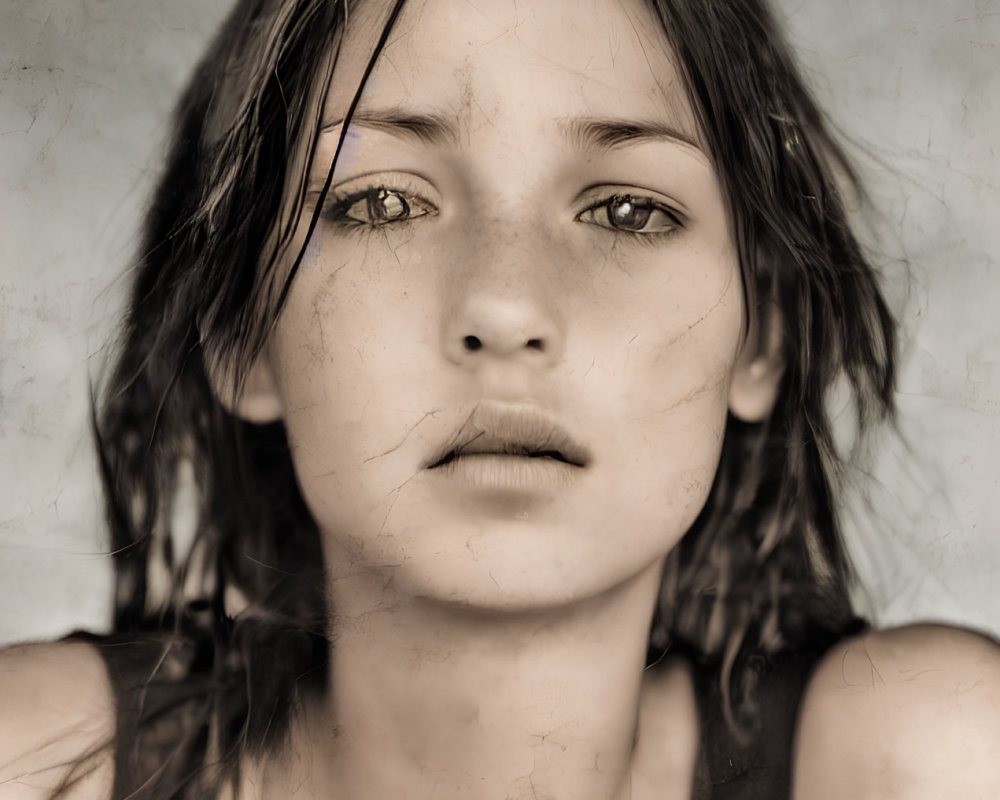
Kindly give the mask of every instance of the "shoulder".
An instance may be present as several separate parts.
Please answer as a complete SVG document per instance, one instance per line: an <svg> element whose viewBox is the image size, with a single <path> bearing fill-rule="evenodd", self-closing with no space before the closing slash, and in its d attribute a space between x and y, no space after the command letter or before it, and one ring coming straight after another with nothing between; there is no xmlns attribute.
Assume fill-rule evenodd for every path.
<svg viewBox="0 0 1000 800"><path fill-rule="evenodd" d="M113 770L112 743L115 727L115 704L103 660L95 647L83 642L60 642L47 644L20 645L0 651L0 759L0 797L4 800L24 800L49 797L60 787L73 785L63 797L74 800L104 800L111 795Z"/></svg>
<svg viewBox="0 0 1000 800"><path fill-rule="evenodd" d="M901 797L916 800L945 797L992 798L1000 796L1000 646L986 637L965 630L938 625L919 625L865 634L839 643L823 658L810 681L801 706L794 761L794 798L864 798Z"/></svg>

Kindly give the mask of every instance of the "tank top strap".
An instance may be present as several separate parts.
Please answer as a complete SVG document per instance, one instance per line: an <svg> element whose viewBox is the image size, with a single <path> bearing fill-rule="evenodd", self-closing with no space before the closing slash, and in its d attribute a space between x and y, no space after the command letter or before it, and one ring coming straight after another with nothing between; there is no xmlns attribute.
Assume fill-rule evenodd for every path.
<svg viewBox="0 0 1000 800"><path fill-rule="evenodd" d="M748 743L742 744L726 724L723 711L723 700L717 674L700 675L696 681L701 730L701 746L692 800L782 800L789 797L791 757L795 723L800 698L808 673L808 665L800 660L771 670L765 684L759 686L760 728Z"/></svg>
<svg viewBox="0 0 1000 800"><path fill-rule="evenodd" d="M725 720L723 709L724 704L718 670L696 670L695 685L701 723L701 744L692 800L786 800L790 797L792 759L798 714L805 688L816 666L835 640L789 651L767 658L761 666L756 699L759 711L759 723L749 741L744 743L731 731Z"/></svg>

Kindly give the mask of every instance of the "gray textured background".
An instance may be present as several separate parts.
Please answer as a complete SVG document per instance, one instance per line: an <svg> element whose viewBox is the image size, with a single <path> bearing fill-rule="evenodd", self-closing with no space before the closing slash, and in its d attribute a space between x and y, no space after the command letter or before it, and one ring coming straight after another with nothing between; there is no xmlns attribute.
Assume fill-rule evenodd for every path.
<svg viewBox="0 0 1000 800"><path fill-rule="evenodd" d="M1000 144L1000 2L965 0L780 0L779 5L810 80L866 177L874 203L857 214L904 327L904 359L899 395L907 441L880 442L870 476L853 475L878 513L865 513L863 496L855 494L848 538L863 582L857 601L885 625L926 618L959 622L1000 632L1000 558L998 470L1000 458ZM56 636L74 627L105 625L111 581L87 423L90 378L100 374L105 344L112 335L136 242L137 220L162 161L166 118L182 82L231 0L0 0L0 477L0 642Z"/></svg>

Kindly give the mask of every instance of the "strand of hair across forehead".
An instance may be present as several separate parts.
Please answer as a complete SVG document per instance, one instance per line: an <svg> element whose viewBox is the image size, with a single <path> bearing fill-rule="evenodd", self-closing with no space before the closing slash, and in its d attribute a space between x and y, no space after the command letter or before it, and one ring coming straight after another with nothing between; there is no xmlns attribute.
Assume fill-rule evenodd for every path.
<svg viewBox="0 0 1000 800"><path fill-rule="evenodd" d="M307 248L320 218L328 193L332 184L335 171L343 145L346 139L348 127L359 103L364 89L406 0L396 0L366 66L343 121L336 148L315 206L311 215L306 235L286 278L275 309L275 318L271 324L275 324L300 266L304 259Z"/></svg>

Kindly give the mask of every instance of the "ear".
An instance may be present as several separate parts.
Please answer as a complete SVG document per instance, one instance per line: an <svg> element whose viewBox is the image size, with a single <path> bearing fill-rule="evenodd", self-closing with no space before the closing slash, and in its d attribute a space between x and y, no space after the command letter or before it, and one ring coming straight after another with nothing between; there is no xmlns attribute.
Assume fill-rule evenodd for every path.
<svg viewBox="0 0 1000 800"><path fill-rule="evenodd" d="M216 374L210 374L210 380L214 393L226 410L245 421L258 424L270 423L281 419L284 414L284 408L266 349L259 355L245 375L243 383L235 395L231 384L223 380Z"/></svg>
<svg viewBox="0 0 1000 800"><path fill-rule="evenodd" d="M755 315L731 375L729 394L729 408L731 413L740 420L750 423L762 422L769 416L776 402L785 367L782 349L783 339L783 317L774 304L769 304Z"/></svg>

